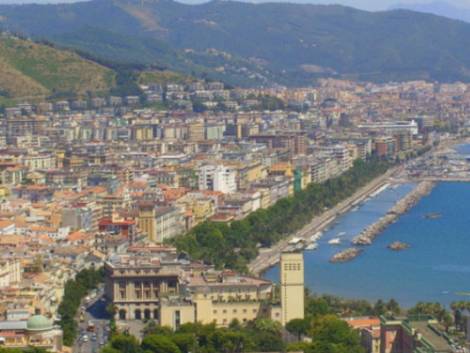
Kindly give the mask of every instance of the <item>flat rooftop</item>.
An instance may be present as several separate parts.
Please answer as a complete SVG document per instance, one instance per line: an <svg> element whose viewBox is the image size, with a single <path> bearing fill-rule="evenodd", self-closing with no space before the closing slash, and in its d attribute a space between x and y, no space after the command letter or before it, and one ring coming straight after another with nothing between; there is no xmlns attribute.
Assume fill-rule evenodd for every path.
<svg viewBox="0 0 470 353"><path fill-rule="evenodd" d="M409 324L410 326L423 336L423 338L431 344L437 353L445 353L449 352L449 353L453 352L453 350L446 338L441 334L440 335L441 329L435 324L429 323L425 321L410 321Z"/></svg>

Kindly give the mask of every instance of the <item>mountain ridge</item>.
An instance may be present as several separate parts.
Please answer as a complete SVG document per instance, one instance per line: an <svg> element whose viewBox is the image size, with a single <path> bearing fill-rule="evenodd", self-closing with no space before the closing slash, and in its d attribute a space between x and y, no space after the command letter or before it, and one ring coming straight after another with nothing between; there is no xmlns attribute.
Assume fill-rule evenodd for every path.
<svg viewBox="0 0 470 353"><path fill-rule="evenodd" d="M89 2L57 5L0 5L0 26L10 31L24 33L35 38L44 38L60 45L86 51L103 58L125 62L159 66L164 69L175 70L248 85L269 85L274 83L301 85L312 83L315 78L326 76L377 81L412 79L423 79L445 81L470 81L470 24L433 15L404 10L369 12L339 5L322 5L279 3L249 3L218 0L196 5L188 5L169 0L142 1L132 0L94 0Z"/></svg>

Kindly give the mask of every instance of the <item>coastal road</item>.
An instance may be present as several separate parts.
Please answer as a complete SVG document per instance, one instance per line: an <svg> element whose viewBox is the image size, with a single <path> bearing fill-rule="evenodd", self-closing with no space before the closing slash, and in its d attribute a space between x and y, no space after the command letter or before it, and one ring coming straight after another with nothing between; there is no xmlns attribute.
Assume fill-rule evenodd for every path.
<svg viewBox="0 0 470 353"><path fill-rule="evenodd" d="M320 215L313 218L310 223L303 227L302 229L277 243L270 248L264 250L248 265L249 271L253 274L258 276L265 270L279 262L280 253L288 246L288 242L294 238L308 239L317 232L321 231L325 228L339 215L347 211L355 204L366 198L373 192L379 188L389 180L403 181L404 173L407 178L409 176L405 174L406 169L404 165L400 165L391 169L381 176L378 177L360 189L353 195L332 208L326 211ZM441 142L437 147L432 149L413 161L415 164L418 160L422 160L433 154L441 152L457 144L462 143L466 139L448 139Z"/></svg>
<svg viewBox="0 0 470 353"><path fill-rule="evenodd" d="M309 239L315 233L321 231L331 223L338 215L343 213L350 209L352 205L361 201L366 198L374 191L381 187L388 179L393 177L402 170L401 166L390 169L384 174L378 177L360 189L350 197L344 200L334 207L313 218L310 223L297 232L282 240L270 248L261 252L248 266L251 273L258 276L261 273L278 262L280 254L288 245L289 241L296 237L304 239Z"/></svg>

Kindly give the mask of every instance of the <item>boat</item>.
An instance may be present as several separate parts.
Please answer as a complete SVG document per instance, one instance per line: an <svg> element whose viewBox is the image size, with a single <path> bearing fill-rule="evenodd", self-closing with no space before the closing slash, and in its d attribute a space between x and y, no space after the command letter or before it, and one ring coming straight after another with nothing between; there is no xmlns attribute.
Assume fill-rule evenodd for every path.
<svg viewBox="0 0 470 353"><path fill-rule="evenodd" d="M341 239L339 238L334 238L330 240L329 239L328 244L333 245L339 245L341 243Z"/></svg>
<svg viewBox="0 0 470 353"><path fill-rule="evenodd" d="M314 243L310 243L305 249L306 250L316 250L318 248L318 244Z"/></svg>
<svg viewBox="0 0 470 353"><path fill-rule="evenodd" d="M351 211L351 212L355 212L359 210L359 206L354 207Z"/></svg>
<svg viewBox="0 0 470 353"><path fill-rule="evenodd" d="M385 184L378 189L374 192L371 195L370 193L370 198L374 198L375 197L385 190L391 185L387 183L388 184Z"/></svg>
<svg viewBox="0 0 470 353"><path fill-rule="evenodd" d="M290 245L295 245L302 241L302 239L297 237L295 237L291 239L288 243Z"/></svg>
<svg viewBox="0 0 470 353"><path fill-rule="evenodd" d="M324 233L320 232L318 232L316 233L310 237L311 241L315 241L319 239L322 235Z"/></svg>
<svg viewBox="0 0 470 353"><path fill-rule="evenodd" d="M427 219L437 219L442 217L442 214L437 212L433 212L425 214L424 218Z"/></svg>
<svg viewBox="0 0 470 353"><path fill-rule="evenodd" d="M346 235L346 232L343 231L343 232L338 233L338 237Z"/></svg>

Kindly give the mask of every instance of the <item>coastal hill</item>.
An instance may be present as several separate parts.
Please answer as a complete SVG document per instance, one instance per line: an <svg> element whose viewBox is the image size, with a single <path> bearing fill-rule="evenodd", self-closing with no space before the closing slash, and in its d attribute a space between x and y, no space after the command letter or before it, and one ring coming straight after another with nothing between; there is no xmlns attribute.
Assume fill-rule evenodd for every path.
<svg viewBox="0 0 470 353"><path fill-rule="evenodd" d="M47 45L38 44L31 41L7 35L0 35L0 100L17 99L29 99L70 94L84 95L88 92L98 92L107 91L114 85L115 75L113 71L98 64L84 59L72 52L57 49Z"/></svg>
<svg viewBox="0 0 470 353"><path fill-rule="evenodd" d="M0 28L38 38L43 38L62 45L80 49L100 58L127 63L151 64L166 69L199 74L237 84L264 84L275 82L290 84L304 84L319 76L326 76L377 81L392 80L427 79L443 81L463 80L470 81L470 24L433 15L404 10L369 12L346 7L284 3L270 3L256 4L231 1L214 1L199 5L188 5L169 0L94 0L86 2L53 5L0 5Z"/></svg>
<svg viewBox="0 0 470 353"><path fill-rule="evenodd" d="M426 13L428 13L468 22L470 22L470 7L462 7L453 5L449 2L443 1L433 1L435 2L423 3L414 3L410 4L404 3L400 3L392 6L391 9L404 9Z"/></svg>

